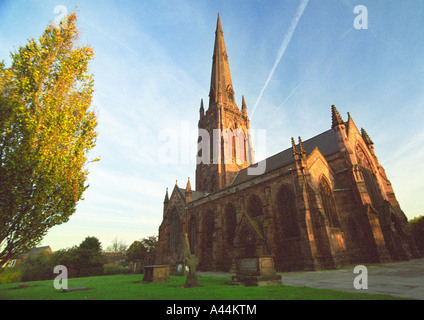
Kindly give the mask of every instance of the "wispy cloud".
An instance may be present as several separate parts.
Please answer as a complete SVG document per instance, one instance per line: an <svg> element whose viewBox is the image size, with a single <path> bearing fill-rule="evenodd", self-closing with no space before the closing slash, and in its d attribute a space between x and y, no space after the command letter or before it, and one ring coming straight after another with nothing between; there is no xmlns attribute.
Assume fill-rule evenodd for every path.
<svg viewBox="0 0 424 320"><path fill-rule="evenodd" d="M257 107L261 99L264 92L273 76L274 73L288 46L290 42L294 32L308 4L309 0L302 0L302 1L297 10L295 16L292 21L289 29L285 35L283 42L279 49L276 60L260 93L251 113L250 118L252 118Z"/></svg>

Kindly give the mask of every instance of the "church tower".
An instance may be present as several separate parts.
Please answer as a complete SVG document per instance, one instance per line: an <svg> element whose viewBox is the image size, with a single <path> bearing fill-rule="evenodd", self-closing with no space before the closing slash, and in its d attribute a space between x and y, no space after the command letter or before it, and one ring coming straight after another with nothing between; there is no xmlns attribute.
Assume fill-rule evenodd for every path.
<svg viewBox="0 0 424 320"><path fill-rule="evenodd" d="M208 108L205 112L202 98L200 109L198 151L196 173L196 190L211 193L230 185L239 170L243 169L254 163L254 153L252 147L250 132L250 126L244 96L242 98L242 106L241 111L236 105L227 53L219 15L218 13L213 56Z"/></svg>

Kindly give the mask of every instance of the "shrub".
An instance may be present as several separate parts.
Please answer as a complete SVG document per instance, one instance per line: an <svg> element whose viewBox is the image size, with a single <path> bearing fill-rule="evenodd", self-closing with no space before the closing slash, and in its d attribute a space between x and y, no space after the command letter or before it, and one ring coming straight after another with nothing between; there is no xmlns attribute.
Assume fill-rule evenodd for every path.
<svg viewBox="0 0 424 320"><path fill-rule="evenodd" d="M22 269L19 267L12 267L10 268L6 268L1 272L0 273L0 284L4 284L17 282L21 282L22 276Z"/></svg>
<svg viewBox="0 0 424 320"><path fill-rule="evenodd" d="M411 231L415 241L417 247L421 254L424 254L424 216L420 216L413 219L409 221L410 227L411 227Z"/></svg>
<svg viewBox="0 0 424 320"><path fill-rule="evenodd" d="M118 266L109 265L104 267L104 274L107 275L123 274L127 274L129 273L129 269L126 267L124 267Z"/></svg>
<svg viewBox="0 0 424 320"><path fill-rule="evenodd" d="M22 273L22 281L30 281L43 280L47 280L52 278L53 271L53 267L51 263L49 255L41 253L37 255L26 259L25 259L22 265L23 272Z"/></svg>

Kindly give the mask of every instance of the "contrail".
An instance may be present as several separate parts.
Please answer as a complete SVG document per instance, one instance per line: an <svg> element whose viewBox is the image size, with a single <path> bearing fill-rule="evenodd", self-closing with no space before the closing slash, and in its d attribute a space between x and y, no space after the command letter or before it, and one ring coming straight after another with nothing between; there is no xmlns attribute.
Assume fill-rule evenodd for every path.
<svg viewBox="0 0 424 320"><path fill-rule="evenodd" d="M302 16L305 9L308 4L309 0L303 0L297 10L296 14L291 23L291 26L286 34L282 44L279 49L277 57L275 62L267 79L253 108L250 118L252 118L256 108L259 103L266 88L272 77L274 72L280 61L285 51L289 44L293 34L297 26L299 21Z"/></svg>
<svg viewBox="0 0 424 320"><path fill-rule="evenodd" d="M296 91L303 82L302 80L291 92L282 103L274 112L274 114L281 108L283 107L288 100Z"/></svg>

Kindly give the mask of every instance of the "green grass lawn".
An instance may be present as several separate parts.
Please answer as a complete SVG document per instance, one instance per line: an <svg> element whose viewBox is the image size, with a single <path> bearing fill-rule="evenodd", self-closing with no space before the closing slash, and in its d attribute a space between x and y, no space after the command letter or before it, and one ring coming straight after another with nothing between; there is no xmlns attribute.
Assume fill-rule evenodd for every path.
<svg viewBox="0 0 424 320"><path fill-rule="evenodd" d="M171 276L171 282L152 284L141 283L142 275L134 275L117 275L80 278L72 278L68 280L68 287L86 287L90 290L68 292L64 293L60 290L56 290L53 285L53 280L39 281L30 282L29 287L16 289L20 283L15 283L0 285L0 300L21 300L382 300L401 299L392 296L342 292L331 290L325 290L303 287L280 286L260 287L231 286L225 283L231 280L227 278L199 276L201 287L193 288L183 288L186 277Z"/></svg>

